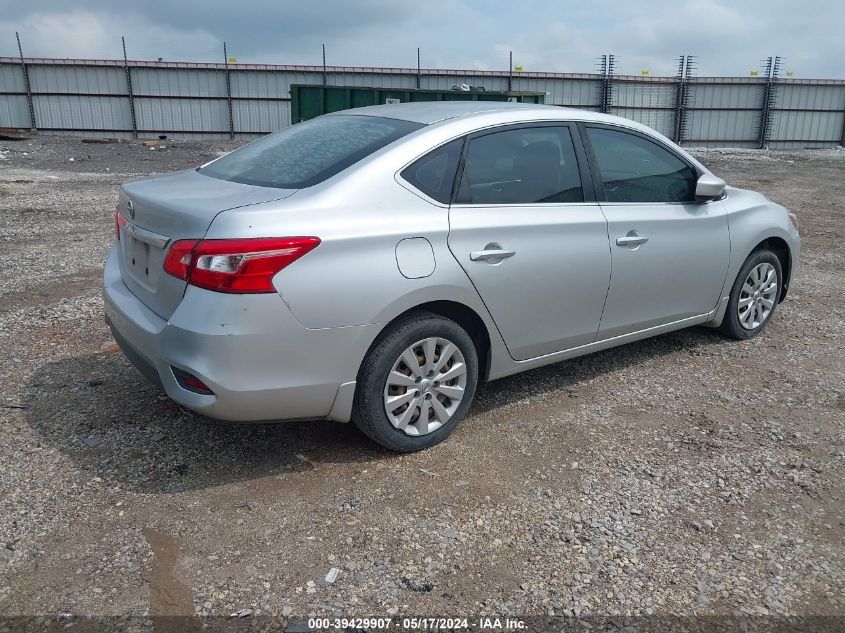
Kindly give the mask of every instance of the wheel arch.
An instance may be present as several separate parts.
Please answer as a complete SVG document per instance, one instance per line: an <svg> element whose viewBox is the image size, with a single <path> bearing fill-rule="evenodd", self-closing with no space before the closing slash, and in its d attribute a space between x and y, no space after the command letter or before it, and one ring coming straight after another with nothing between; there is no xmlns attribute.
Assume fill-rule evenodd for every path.
<svg viewBox="0 0 845 633"><path fill-rule="evenodd" d="M780 262L783 275L782 287L778 302L782 302L786 297L791 279L792 269L792 254L788 244L783 238L776 236L772 236L766 238L761 241L750 251L749 256L756 252L763 250L769 250L773 252Z"/></svg>
<svg viewBox="0 0 845 633"><path fill-rule="evenodd" d="M383 339L384 335L394 323L416 312L430 312L447 318L459 324L469 335L475 345L479 364L479 380L487 381L491 365L491 344L490 333L482 317L472 308L463 303L452 300L434 300L418 304L403 311L385 323L370 345L361 361L359 368L359 373L364 360L375 346Z"/></svg>

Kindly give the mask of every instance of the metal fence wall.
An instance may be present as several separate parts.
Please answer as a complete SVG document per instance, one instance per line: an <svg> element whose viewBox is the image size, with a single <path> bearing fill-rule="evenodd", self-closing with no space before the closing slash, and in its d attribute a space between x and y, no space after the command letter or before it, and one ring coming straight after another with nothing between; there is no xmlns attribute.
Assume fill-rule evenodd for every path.
<svg viewBox="0 0 845 633"><path fill-rule="evenodd" d="M547 104L601 110L602 76L594 74L532 73L450 70L301 66L98 60L66 60L0 57L0 128L38 129L39 133L96 137L148 138L163 134L175 139L252 139L290 124L290 84L323 84L346 86L448 90L454 83L466 83L497 91L545 91ZM613 76L608 112L638 121L685 145L703 146L792 148L827 147L845 144L845 80L778 79L766 90L768 79L757 77L694 77L686 82L686 100L679 100L680 80L669 77Z"/></svg>

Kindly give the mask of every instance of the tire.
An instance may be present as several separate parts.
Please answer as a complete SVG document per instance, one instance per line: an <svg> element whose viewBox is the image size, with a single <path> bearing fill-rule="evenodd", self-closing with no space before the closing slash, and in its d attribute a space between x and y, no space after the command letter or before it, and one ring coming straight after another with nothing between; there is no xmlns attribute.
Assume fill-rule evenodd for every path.
<svg viewBox="0 0 845 633"><path fill-rule="evenodd" d="M753 338L762 332L773 316L781 294L783 279L780 261L772 251L764 249L752 252L741 268L733 285L724 318L719 330L726 336L740 340ZM756 284L754 280L749 278L753 271L765 271L766 277L770 270L776 275L775 288L770 291L771 281L763 285ZM760 311L752 314L747 311L755 309L755 304ZM741 315L740 306L741 301L745 304L742 309L746 311ZM769 300L773 304L768 307ZM748 291L755 290L754 294Z"/></svg>
<svg viewBox="0 0 845 633"><path fill-rule="evenodd" d="M445 440L464 416L473 399L478 379L478 354L472 339L463 328L452 320L430 312L416 312L401 318L382 333L363 362L359 375L352 419L356 426L372 440L393 451L406 453L423 450ZM388 401L394 410L388 413ZM447 377L441 384L437 377ZM423 423L423 410L428 415ZM411 367L415 359L418 365Z"/></svg>

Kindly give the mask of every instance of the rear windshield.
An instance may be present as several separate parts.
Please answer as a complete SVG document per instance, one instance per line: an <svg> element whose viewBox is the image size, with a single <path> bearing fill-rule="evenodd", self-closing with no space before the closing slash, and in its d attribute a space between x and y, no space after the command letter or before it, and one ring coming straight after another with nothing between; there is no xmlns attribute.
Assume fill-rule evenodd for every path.
<svg viewBox="0 0 845 633"><path fill-rule="evenodd" d="M422 127L422 124L396 119L355 115L333 115L319 117L310 121L299 123L264 137L226 155L199 170L204 175L239 183L278 188L295 189L312 186L327 179L394 141Z"/></svg>

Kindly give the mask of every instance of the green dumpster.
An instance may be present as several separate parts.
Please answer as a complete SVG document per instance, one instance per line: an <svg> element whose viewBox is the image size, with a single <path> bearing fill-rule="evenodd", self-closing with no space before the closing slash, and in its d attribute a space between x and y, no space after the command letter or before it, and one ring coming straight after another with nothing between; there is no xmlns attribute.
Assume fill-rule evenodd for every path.
<svg viewBox="0 0 845 633"><path fill-rule="evenodd" d="M290 87L291 101L291 122L295 123L340 110L373 105L412 102L471 100L472 101L509 101L540 104L544 103L545 92L501 92L406 89L332 86L295 84Z"/></svg>

